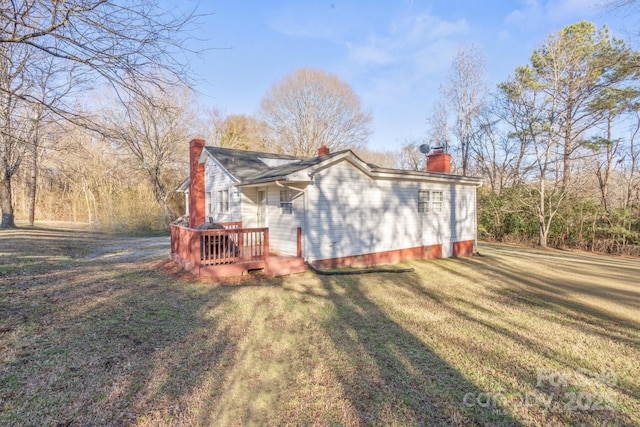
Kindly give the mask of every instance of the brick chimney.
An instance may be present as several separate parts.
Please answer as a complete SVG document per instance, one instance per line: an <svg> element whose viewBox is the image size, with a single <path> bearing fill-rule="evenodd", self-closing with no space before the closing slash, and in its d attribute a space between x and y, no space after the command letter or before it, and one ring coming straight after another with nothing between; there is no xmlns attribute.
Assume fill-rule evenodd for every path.
<svg viewBox="0 0 640 427"><path fill-rule="evenodd" d="M443 148L438 148L433 150L433 152L427 156L426 169L429 173L430 172L450 173L450 154L444 152Z"/></svg>
<svg viewBox="0 0 640 427"><path fill-rule="evenodd" d="M198 159L205 145L205 141L201 139L194 139L190 141L190 175L189 198L189 226L192 228L205 222L205 191L204 164L198 163Z"/></svg>
<svg viewBox="0 0 640 427"><path fill-rule="evenodd" d="M330 149L324 144L322 144L318 150L318 157L325 156L329 154L330 154Z"/></svg>

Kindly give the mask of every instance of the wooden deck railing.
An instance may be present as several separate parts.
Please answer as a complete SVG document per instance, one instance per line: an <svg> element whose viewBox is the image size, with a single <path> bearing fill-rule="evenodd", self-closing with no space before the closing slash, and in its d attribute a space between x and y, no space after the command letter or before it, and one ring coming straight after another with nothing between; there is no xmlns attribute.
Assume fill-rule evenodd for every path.
<svg viewBox="0 0 640 427"><path fill-rule="evenodd" d="M238 262L267 260L269 252L269 235L268 228L241 228L241 223L223 223L226 229L199 230L173 225L171 225L171 253L177 255L183 261L188 261L196 271L202 266L208 266Z"/></svg>

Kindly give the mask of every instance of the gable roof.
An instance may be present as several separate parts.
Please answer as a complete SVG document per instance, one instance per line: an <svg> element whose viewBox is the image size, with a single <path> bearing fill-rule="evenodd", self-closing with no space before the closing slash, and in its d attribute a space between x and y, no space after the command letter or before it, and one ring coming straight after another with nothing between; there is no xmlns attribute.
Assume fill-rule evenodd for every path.
<svg viewBox="0 0 640 427"><path fill-rule="evenodd" d="M363 161L350 150L337 151L324 156L309 158L279 154L214 147L206 146L200 157L200 162L204 162L207 154L210 156L238 181L238 185L243 186L283 180L309 181L315 171L330 166L334 163L346 159L371 177L392 179L430 180L444 182L453 182L463 184L481 186L482 180L478 178L461 176L443 173L382 168ZM307 173L298 173L307 169Z"/></svg>
<svg viewBox="0 0 640 427"><path fill-rule="evenodd" d="M302 157L269 153L205 146L203 152L205 151L215 158L220 165L225 168L228 172L241 182L251 178L258 174L263 174L274 168L270 166L261 159L283 161L291 162L293 163L302 161L307 158Z"/></svg>
<svg viewBox="0 0 640 427"><path fill-rule="evenodd" d="M297 172L320 164L350 152L350 150L343 150L320 157L306 158L297 162L271 168L270 168L263 172L257 174L241 183L245 185L284 179L288 176Z"/></svg>

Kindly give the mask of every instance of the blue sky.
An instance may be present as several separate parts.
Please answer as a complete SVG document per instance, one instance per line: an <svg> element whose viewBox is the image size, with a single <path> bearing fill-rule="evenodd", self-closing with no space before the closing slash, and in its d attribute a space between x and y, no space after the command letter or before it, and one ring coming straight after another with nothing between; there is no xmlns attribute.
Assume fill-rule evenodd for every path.
<svg viewBox="0 0 640 427"><path fill-rule="evenodd" d="M350 85L360 97L364 108L372 112L374 133L368 146L373 149L396 149L407 139L424 137L427 127L426 118L440 94L439 87L445 82L454 56L460 46L475 44L484 54L487 79L492 86L507 79L516 67L527 63L532 51L544 41L548 35L571 23L584 19L609 26L613 34L624 37L633 17L598 9L599 0L515 1L492 0L440 1L349 1L335 0L299 1L217 1L200 2L199 11L210 15L201 18L201 27L197 36L205 41L192 46L214 48L192 62L198 78L199 102L228 114L255 114L266 91L292 71L304 67L321 69L335 74Z"/></svg>

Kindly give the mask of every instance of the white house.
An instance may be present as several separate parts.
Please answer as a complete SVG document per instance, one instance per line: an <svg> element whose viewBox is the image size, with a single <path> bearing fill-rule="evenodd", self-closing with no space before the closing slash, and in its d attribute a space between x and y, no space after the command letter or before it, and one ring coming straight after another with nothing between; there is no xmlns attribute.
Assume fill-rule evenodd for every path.
<svg viewBox="0 0 640 427"><path fill-rule="evenodd" d="M190 178L181 188L187 193L191 228L203 222L241 222L241 228L268 227L269 253L301 257L314 266L369 265L397 262L406 259L419 259L471 255L476 239L476 189L482 184L481 179L448 174L450 155L439 150L428 157L427 171L411 171L383 168L364 162L349 150L331 153L323 145L317 157L308 158L205 146L204 140L192 140L190 144L191 168Z"/></svg>

